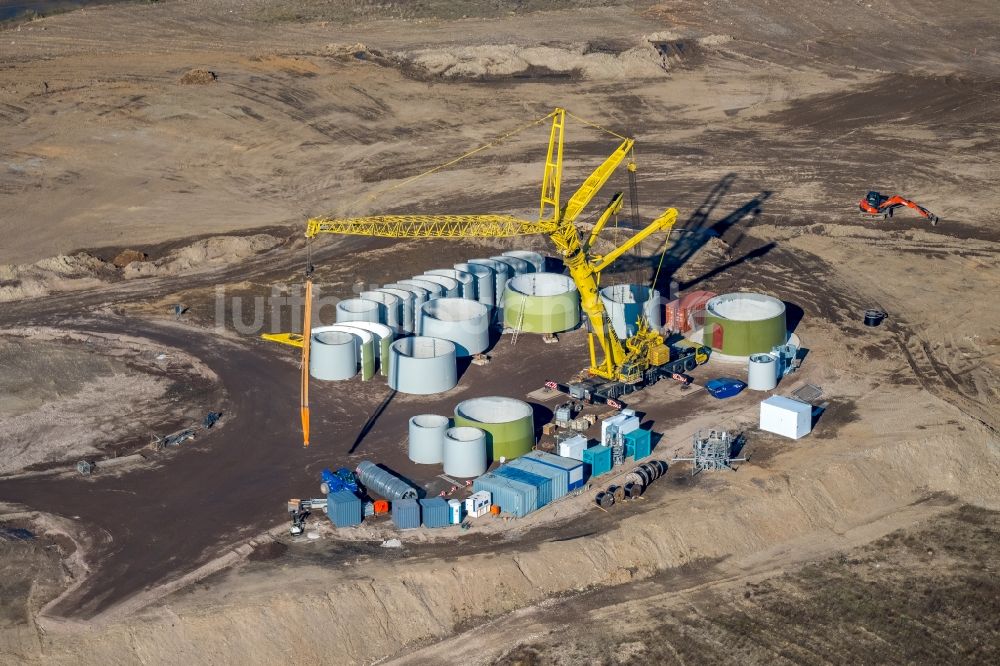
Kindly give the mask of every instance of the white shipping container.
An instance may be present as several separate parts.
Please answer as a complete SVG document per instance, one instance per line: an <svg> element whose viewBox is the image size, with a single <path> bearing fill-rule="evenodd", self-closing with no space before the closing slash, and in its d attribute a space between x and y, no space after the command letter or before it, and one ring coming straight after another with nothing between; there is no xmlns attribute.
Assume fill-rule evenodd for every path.
<svg viewBox="0 0 1000 666"><path fill-rule="evenodd" d="M575 435L575 436L559 442L559 446L558 455L567 458L582 461L583 455L583 451L588 448L588 441L586 437L582 435Z"/></svg>
<svg viewBox="0 0 1000 666"><path fill-rule="evenodd" d="M780 396L773 396L761 402L760 407L760 428L765 431L770 432L794 439L798 439L811 432L812 420L812 405Z"/></svg>
<svg viewBox="0 0 1000 666"><path fill-rule="evenodd" d="M601 444L607 446L612 446L608 439L608 428L613 425L618 427L620 433L624 435L640 428L640 419L633 414L627 414L623 412L617 415L602 421L601 440Z"/></svg>

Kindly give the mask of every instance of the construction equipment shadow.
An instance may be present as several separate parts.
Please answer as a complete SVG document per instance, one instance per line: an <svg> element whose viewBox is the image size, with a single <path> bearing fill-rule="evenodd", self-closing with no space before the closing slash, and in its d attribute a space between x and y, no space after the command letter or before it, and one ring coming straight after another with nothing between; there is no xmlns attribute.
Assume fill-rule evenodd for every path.
<svg viewBox="0 0 1000 666"><path fill-rule="evenodd" d="M391 390L384 400L380 403L369 417L358 434L348 453L353 454L357 449L371 430L397 394L397 391Z"/></svg>
<svg viewBox="0 0 1000 666"><path fill-rule="evenodd" d="M762 212L764 204L774 193L769 190L763 190L751 199L712 224L708 224L721 201L729 192L737 177L736 173L729 173L720 179L711 189L701 204L674 233L678 235L678 239L665 252L634 260L642 263L644 268L658 271L658 277L653 287L659 290L661 294L673 296L670 287L674 274L713 238L721 238L739 225L738 233L734 239L728 242L730 252L738 248L748 231ZM764 256L778 245L773 242L748 252L742 256L680 285L682 289L690 288L740 264ZM625 262L616 272L631 270L636 267L634 262ZM741 224L748 217L748 222Z"/></svg>

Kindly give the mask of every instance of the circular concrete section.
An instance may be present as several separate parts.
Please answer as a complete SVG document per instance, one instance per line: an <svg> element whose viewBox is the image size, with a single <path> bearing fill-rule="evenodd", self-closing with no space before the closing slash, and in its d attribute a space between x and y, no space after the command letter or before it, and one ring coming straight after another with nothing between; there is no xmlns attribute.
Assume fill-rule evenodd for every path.
<svg viewBox="0 0 1000 666"><path fill-rule="evenodd" d="M425 395L443 392L455 387L458 380L455 344L447 340L427 337L408 337L395 341L390 348L390 361L388 382L391 389L410 394Z"/></svg>
<svg viewBox="0 0 1000 666"><path fill-rule="evenodd" d="M457 356L465 357L485 351L489 345L489 308L481 303L461 298L444 298L425 303L422 307L419 322L419 335L449 340L455 343Z"/></svg>
<svg viewBox="0 0 1000 666"><path fill-rule="evenodd" d="M461 284L455 279L451 277L427 273L417 276L414 278L435 283L444 288L444 292L442 297L453 298L461 297Z"/></svg>
<svg viewBox="0 0 1000 666"><path fill-rule="evenodd" d="M413 298L413 310L415 322L416 313L420 306L430 298L431 292L426 288L410 284L396 283L391 283L383 286L384 289L396 289L410 292Z"/></svg>
<svg viewBox="0 0 1000 666"><path fill-rule="evenodd" d="M455 269L459 271L463 271L473 276L475 282L476 300L488 306L496 306L495 279L495 274L492 268L484 265L467 263L459 263L455 265Z"/></svg>
<svg viewBox="0 0 1000 666"><path fill-rule="evenodd" d="M748 388L752 390L769 391L776 388L778 379L778 366L777 359L769 354L752 354L748 360Z"/></svg>
<svg viewBox="0 0 1000 666"><path fill-rule="evenodd" d="M421 288L427 291L428 295L424 302L442 297L446 294L446 288L442 285L438 283L418 278L399 280L397 284L404 285L409 285Z"/></svg>
<svg viewBox="0 0 1000 666"><path fill-rule="evenodd" d="M360 321L355 321L348 324L335 325L340 330L344 330L359 336L362 340L362 345L358 347L363 353L366 332L373 336L372 343L374 358L378 363L381 375L387 375L389 359L389 348L395 337L394 333L390 327L384 324Z"/></svg>
<svg viewBox="0 0 1000 666"><path fill-rule="evenodd" d="M753 354L770 352L774 346L785 344L787 336L785 314L785 304L780 300L766 295L746 292L739 292L716 296L706 303L704 331L704 343L716 351L729 356L745 357Z"/></svg>
<svg viewBox="0 0 1000 666"><path fill-rule="evenodd" d="M529 404L509 397L493 396L470 399L459 403L455 409L455 426L470 426L483 429L486 433L488 459L495 461L502 457L512 459L530 452L534 446L534 434L533 411Z"/></svg>
<svg viewBox="0 0 1000 666"><path fill-rule="evenodd" d="M344 324L338 324L316 327L312 329L313 340L319 334L329 332L343 332L351 335L355 344L357 358L362 375L362 379L366 381L374 376L375 370L376 349L377 344L376 335L368 327L382 327L383 325L371 322L355 321Z"/></svg>
<svg viewBox="0 0 1000 666"><path fill-rule="evenodd" d="M455 280L459 283L459 293L462 298L472 300L476 300L477 296L475 279L473 275L467 272L452 268L450 269L437 269L426 271L425 275L433 275L449 277Z"/></svg>
<svg viewBox="0 0 1000 666"><path fill-rule="evenodd" d="M366 321L376 323L382 323L379 318L380 314L380 310L379 303L371 300L359 298L341 300L336 306L336 319L338 323L345 323L353 321Z"/></svg>
<svg viewBox="0 0 1000 666"><path fill-rule="evenodd" d="M486 433L478 427L461 426L448 429L445 434L443 453L444 474L461 478L477 477L485 473L488 466L487 454Z"/></svg>
<svg viewBox="0 0 1000 666"><path fill-rule="evenodd" d="M373 301L379 304L379 322L389 326L397 334L402 331L402 302L400 298L390 293L379 291L365 291L360 294L361 299Z"/></svg>
<svg viewBox="0 0 1000 666"><path fill-rule="evenodd" d="M510 277L512 278L526 273L533 272L533 266L526 261L516 257L503 255L499 256L490 257L490 259L505 264L510 267L511 271Z"/></svg>
<svg viewBox="0 0 1000 666"><path fill-rule="evenodd" d="M637 332L639 317L644 315L650 328L657 330L662 327L661 305L659 292L644 285L622 284L608 286L601 289L600 294L616 335L624 340Z"/></svg>
<svg viewBox="0 0 1000 666"><path fill-rule="evenodd" d="M349 379L357 373L358 366L357 349L354 336L349 333L340 331L329 331L312 334L309 364L309 371L311 376L319 380L334 381Z"/></svg>
<svg viewBox="0 0 1000 666"><path fill-rule="evenodd" d="M450 419L444 416L431 414L424 414L411 417L409 421L408 438L409 443L408 454L411 461L420 464L439 464L443 463L445 435L451 424Z"/></svg>
<svg viewBox="0 0 1000 666"><path fill-rule="evenodd" d="M579 294L573 280L568 276L552 273L530 273L514 277L508 282L504 297L504 327L532 333L555 333L573 329L580 324L580 303Z"/></svg>
<svg viewBox="0 0 1000 666"><path fill-rule="evenodd" d="M512 269L509 264L490 259L476 258L478 259L470 259L467 263L470 265L479 265L490 268L494 274L494 292L496 300L495 305L501 306L504 290L508 281L512 274Z"/></svg>
<svg viewBox="0 0 1000 666"><path fill-rule="evenodd" d="M375 291L391 294L400 299L401 303L401 328L403 333L411 334L414 332L415 302L416 298L413 292L406 289L388 287L384 287Z"/></svg>
<svg viewBox="0 0 1000 666"><path fill-rule="evenodd" d="M523 260L531 266L531 272L544 272L545 266L545 257L539 253L531 251L519 250L513 250L502 253L504 256L517 258Z"/></svg>

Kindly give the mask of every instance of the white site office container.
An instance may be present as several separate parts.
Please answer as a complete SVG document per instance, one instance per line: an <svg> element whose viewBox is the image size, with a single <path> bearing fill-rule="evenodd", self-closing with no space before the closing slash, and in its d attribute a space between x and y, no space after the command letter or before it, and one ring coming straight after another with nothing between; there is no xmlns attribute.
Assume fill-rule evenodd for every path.
<svg viewBox="0 0 1000 666"><path fill-rule="evenodd" d="M487 491L478 491L465 500L465 514L471 517L476 518L489 513L491 505L491 494Z"/></svg>
<svg viewBox="0 0 1000 666"><path fill-rule="evenodd" d="M781 396L773 396L761 402L760 407L760 428L765 431L770 432L794 439L798 439L810 432L812 425L812 405Z"/></svg>

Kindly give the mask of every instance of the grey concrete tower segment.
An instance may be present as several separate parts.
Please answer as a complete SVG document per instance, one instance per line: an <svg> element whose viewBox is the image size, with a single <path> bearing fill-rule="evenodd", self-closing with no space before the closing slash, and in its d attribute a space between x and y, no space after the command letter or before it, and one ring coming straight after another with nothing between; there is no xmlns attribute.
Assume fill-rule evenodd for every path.
<svg viewBox="0 0 1000 666"><path fill-rule="evenodd" d="M409 421L408 436L408 454L411 461L420 464L441 464L443 460L445 434L451 425L451 419L445 416L430 414L412 416Z"/></svg>
<svg viewBox="0 0 1000 666"><path fill-rule="evenodd" d="M443 287L445 291L441 297L454 298L461 297L461 289L460 284L456 279L440 275L425 273L414 278L435 283Z"/></svg>
<svg viewBox="0 0 1000 666"><path fill-rule="evenodd" d="M477 297L476 290L476 284L474 276L469 273L452 268L450 269L437 269L426 271L424 275L437 275L454 278L460 286L460 297L475 301Z"/></svg>
<svg viewBox="0 0 1000 666"><path fill-rule="evenodd" d="M398 289L410 292L414 299L413 304L414 318L415 323L416 313L421 305L425 302L430 299L431 293L428 289L411 284L395 283L385 284L383 288L388 289Z"/></svg>
<svg viewBox="0 0 1000 666"><path fill-rule="evenodd" d="M526 273L533 272L532 265L520 258L503 255L499 256L490 257L490 259L508 265L511 270L510 278L512 278Z"/></svg>
<svg viewBox="0 0 1000 666"><path fill-rule="evenodd" d="M481 265L490 268L494 273L494 281L495 279L494 292L497 306L502 305L503 293L507 283L512 274L512 269L509 264L486 258L479 258L475 259L470 259L467 263L471 265Z"/></svg>
<svg viewBox="0 0 1000 666"><path fill-rule="evenodd" d="M397 334L402 331L402 303L400 298L390 293L379 291L365 291L360 294L361 298L377 302L379 305L379 322L388 325Z"/></svg>
<svg viewBox="0 0 1000 666"><path fill-rule="evenodd" d="M459 271L463 271L472 275L475 281L476 287L476 299L480 302L491 307L496 305L495 284L495 274L492 268L481 264L461 263L455 264L455 269Z"/></svg>
<svg viewBox="0 0 1000 666"><path fill-rule="evenodd" d="M424 303L419 321L419 335L449 340L455 343L457 356L466 357L485 351L489 346L489 333L490 309L481 303L460 298L446 298Z"/></svg>
<svg viewBox="0 0 1000 666"><path fill-rule="evenodd" d="M397 282L401 285L409 285L421 288L428 292L427 301L437 298L444 297L446 293L446 288L442 284L422 279L416 277L412 279L402 279Z"/></svg>
<svg viewBox="0 0 1000 666"><path fill-rule="evenodd" d="M366 321L376 323L380 323L379 318L380 310L379 303L373 301L360 298L354 298L341 301L336 305L336 319L338 323L345 323L353 321Z"/></svg>
<svg viewBox="0 0 1000 666"><path fill-rule="evenodd" d="M644 285L628 284L619 284L601 288L600 295L617 336L624 340L636 333L639 316L644 313L649 325L653 330L658 330L662 327L661 300L659 292Z"/></svg>
<svg viewBox="0 0 1000 666"><path fill-rule="evenodd" d="M309 362L309 371L311 376L317 379L327 381L336 381L349 379L357 373L358 365L357 347L354 336L349 333L340 331L328 331L312 334L311 352Z"/></svg>
<svg viewBox="0 0 1000 666"><path fill-rule="evenodd" d="M462 478L476 477L485 473L488 466L486 435L485 431L475 427L463 426L448 429L445 434L443 457L444 474Z"/></svg>
<svg viewBox="0 0 1000 666"><path fill-rule="evenodd" d="M366 381L374 375L375 361L376 354L375 349L377 336L367 327L383 327L384 325L373 322L355 321L317 327L312 330L314 337L319 334L334 331L349 333L355 342L357 358L362 374L362 379Z"/></svg>
<svg viewBox="0 0 1000 666"><path fill-rule="evenodd" d="M515 257L526 262L533 268L533 272L544 272L545 268L545 257L539 253L531 251L521 250L511 250L503 253L503 256Z"/></svg>
<svg viewBox="0 0 1000 666"><path fill-rule="evenodd" d="M389 356L389 349L395 335L391 328L385 324L360 321L355 321L348 324L333 325L339 330L347 330L356 334L370 334L373 338L372 344L375 359L379 362L380 375L386 376L388 372ZM358 347L363 350L363 345Z"/></svg>
<svg viewBox="0 0 1000 666"><path fill-rule="evenodd" d="M390 349L390 367L388 381L390 388L407 394L426 395L447 391L455 387L458 380L457 370L456 347L453 342L441 339L417 336L399 339L393 343Z"/></svg>
<svg viewBox="0 0 1000 666"><path fill-rule="evenodd" d="M415 297L413 293L408 290L389 287L383 287L375 291L384 292L397 296L401 302L401 327L403 333L410 334L414 333L415 309Z"/></svg>

